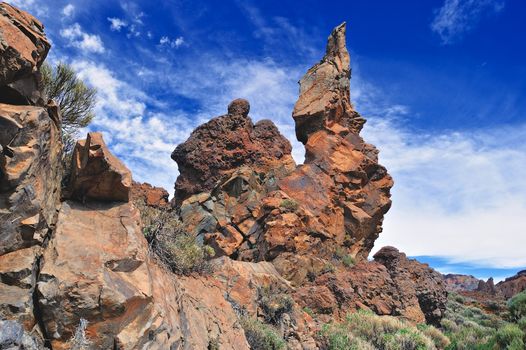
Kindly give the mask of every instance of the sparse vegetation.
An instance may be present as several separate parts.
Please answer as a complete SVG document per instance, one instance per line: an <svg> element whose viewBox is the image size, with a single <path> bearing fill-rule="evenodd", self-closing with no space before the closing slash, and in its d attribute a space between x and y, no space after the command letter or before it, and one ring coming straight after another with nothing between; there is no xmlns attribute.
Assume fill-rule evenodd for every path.
<svg viewBox="0 0 526 350"><path fill-rule="evenodd" d="M73 336L69 342L69 349L74 350L87 350L91 348L92 344L87 337L85 332L88 324L88 321L82 318L81 318Z"/></svg>
<svg viewBox="0 0 526 350"><path fill-rule="evenodd" d="M526 291L522 291L524 292L519 293L509 300L508 304L510 315L511 316L512 320L517 322L523 318L526 318Z"/></svg>
<svg viewBox="0 0 526 350"><path fill-rule="evenodd" d="M77 75L73 68L67 64L63 63L59 63L56 67L52 67L45 62L40 69L42 76L41 90L44 96L55 101L59 107L62 115L62 133L63 155L62 163L64 170L64 178L66 182L69 177L71 160L78 133L80 129L88 126L94 118L94 111L96 104L96 89L87 86Z"/></svg>
<svg viewBox="0 0 526 350"><path fill-rule="evenodd" d="M448 339L436 328L429 326L422 326L425 328L418 328L406 322L394 317L386 316L378 316L370 312L364 311L359 311L355 313L347 316L345 322L338 324L328 324L323 327L321 334L322 339L326 344L327 349L332 350L355 349L404 350L421 350L442 349L449 344Z"/></svg>
<svg viewBox="0 0 526 350"><path fill-rule="evenodd" d="M141 217L143 225L143 232L149 244L150 249L160 261L162 263L174 272L179 274L204 273L208 271L210 267L208 261L215 253L212 247L199 243L195 236L186 233L174 210L168 209L161 209L147 206L142 202L137 202L136 205L141 213Z"/></svg>
<svg viewBox="0 0 526 350"><path fill-rule="evenodd" d="M280 336L275 328L254 318L243 316L240 321L245 333L246 338L252 350L280 350L286 348L286 343L281 336Z"/></svg>
<svg viewBox="0 0 526 350"><path fill-rule="evenodd" d="M335 249L334 256L335 258L342 263L347 267L350 267L355 265L355 260L353 256L349 254L347 250L343 247L338 247Z"/></svg>
<svg viewBox="0 0 526 350"><path fill-rule="evenodd" d="M288 294L281 292L271 285L264 287L259 289L259 304L264 314L265 320L268 323L274 324L278 324L284 314L292 311L294 303L292 299Z"/></svg>
<svg viewBox="0 0 526 350"><path fill-rule="evenodd" d="M285 211L294 212L298 209L299 205L294 199L284 199L280 204L280 208L284 209Z"/></svg>

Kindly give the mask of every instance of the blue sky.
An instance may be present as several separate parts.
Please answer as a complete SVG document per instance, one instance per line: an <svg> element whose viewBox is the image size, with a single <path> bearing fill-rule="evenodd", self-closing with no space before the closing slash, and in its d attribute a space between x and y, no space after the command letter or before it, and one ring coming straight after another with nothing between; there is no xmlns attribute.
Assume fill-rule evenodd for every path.
<svg viewBox="0 0 526 350"><path fill-rule="evenodd" d="M323 55L326 38L333 27L344 21L348 21L348 40L353 70L351 97L356 107L368 120L362 135L381 150L380 159L394 177L393 207L386 217L383 232L375 247L394 245L411 256L419 256L443 272L469 272L481 277L495 276L501 278L525 267L526 159L526 3L520 0L341 1L207 1L173 0L169 1L79 0L13 0L8 2L30 11L43 21L54 46L48 60L52 62L65 61L72 64L82 78L99 90L97 117L90 129L103 131L112 150L132 169L135 179L162 186L172 191L178 168L170 158L171 151L188 136L194 127L216 115L223 114L229 101L238 97L250 99L253 120L271 118L293 143L295 160L302 162L304 148L295 141L291 112L298 93L297 80Z"/></svg>

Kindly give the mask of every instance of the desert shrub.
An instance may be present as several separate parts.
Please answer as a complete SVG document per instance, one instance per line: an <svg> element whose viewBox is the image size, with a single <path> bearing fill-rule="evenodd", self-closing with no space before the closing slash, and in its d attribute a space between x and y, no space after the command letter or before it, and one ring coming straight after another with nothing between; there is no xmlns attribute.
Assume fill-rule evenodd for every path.
<svg viewBox="0 0 526 350"><path fill-rule="evenodd" d="M293 199L283 199L280 204L280 208L284 209L287 211L293 212L297 210L299 206L299 204Z"/></svg>
<svg viewBox="0 0 526 350"><path fill-rule="evenodd" d="M522 317L517 323L517 324L522 331L526 333L526 316Z"/></svg>
<svg viewBox="0 0 526 350"><path fill-rule="evenodd" d="M284 314L292 311L294 303L292 299L288 294L277 291L271 284L270 286L266 286L259 289L259 297L258 302L263 312L266 322L273 324L278 324Z"/></svg>
<svg viewBox="0 0 526 350"><path fill-rule="evenodd" d="M87 86L77 75L70 65L63 63L59 63L56 67L52 67L45 62L40 69L42 77L41 84L41 92L49 99L53 99L59 107L62 115L62 120L61 124L62 132L63 156L63 166L65 170L64 178L66 182L70 172L70 165L73 151L79 131L90 124L94 117L93 113L96 105L96 89Z"/></svg>
<svg viewBox="0 0 526 350"><path fill-rule="evenodd" d="M91 349L92 343L87 337L85 333L88 324L87 320L81 318L73 336L69 341L69 349L74 350L86 350Z"/></svg>
<svg viewBox="0 0 526 350"><path fill-rule="evenodd" d="M423 334L433 341L437 349L444 349L448 346L450 345L450 341L448 337L444 335L441 331L433 326L432 326L425 324L419 324L417 327Z"/></svg>
<svg viewBox="0 0 526 350"><path fill-rule="evenodd" d="M143 225L143 232L149 244L150 249L162 264L166 266L174 272L180 274L189 274L194 272L201 273L208 272L210 268L208 261L215 253L213 249L209 246L201 244L194 236L185 231L174 210L147 206L142 200L135 203L141 213L141 217Z"/></svg>
<svg viewBox="0 0 526 350"><path fill-rule="evenodd" d="M439 336L440 331L436 328L434 334L427 335L421 330L402 320L388 316L378 316L370 312L360 311L347 316L345 322L338 324L333 324L325 325L321 333L322 340L327 344L328 349L368 349L391 350L419 350L442 349L444 343L450 344L444 336ZM432 339L434 337L439 340Z"/></svg>
<svg viewBox="0 0 526 350"><path fill-rule="evenodd" d="M515 350L524 350L525 348L523 340L525 336L524 332L515 324L508 324L498 329L495 335L495 342L496 346L500 349Z"/></svg>
<svg viewBox="0 0 526 350"><path fill-rule="evenodd" d="M246 317L241 317L241 325L244 330L246 338L252 350L280 350L286 348L286 344L282 337L280 336L275 328L256 319L244 316Z"/></svg>
<svg viewBox="0 0 526 350"><path fill-rule="evenodd" d="M520 293L511 298L508 303L508 307L510 315L513 321L519 321L522 317L526 317L526 291L524 291Z"/></svg>
<svg viewBox="0 0 526 350"><path fill-rule="evenodd" d="M334 258L342 262L345 266L349 267L354 266L355 262L355 259L348 252L345 248L341 247L337 247L334 252Z"/></svg>
<svg viewBox="0 0 526 350"><path fill-rule="evenodd" d="M304 307L303 310L306 313L311 317L314 318L315 314L313 310L309 307Z"/></svg>

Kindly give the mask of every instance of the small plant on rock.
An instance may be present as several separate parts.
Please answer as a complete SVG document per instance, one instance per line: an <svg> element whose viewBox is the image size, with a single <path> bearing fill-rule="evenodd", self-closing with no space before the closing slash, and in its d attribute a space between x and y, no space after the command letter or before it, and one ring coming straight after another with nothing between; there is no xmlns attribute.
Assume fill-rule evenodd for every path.
<svg viewBox="0 0 526 350"><path fill-rule="evenodd" d="M294 199L284 199L280 204L280 208L284 209L285 211L294 212L298 209L299 205Z"/></svg>
<svg viewBox="0 0 526 350"><path fill-rule="evenodd" d="M286 348L286 343L281 336L280 336L275 328L256 319L244 316L240 321L245 333L245 336L252 350L281 350Z"/></svg>
<svg viewBox="0 0 526 350"><path fill-rule="evenodd" d="M271 286L267 286L259 289L259 304L264 314L265 320L268 323L274 324L278 324L284 314L292 311L294 303L291 297L285 293L280 292Z"/></svg>

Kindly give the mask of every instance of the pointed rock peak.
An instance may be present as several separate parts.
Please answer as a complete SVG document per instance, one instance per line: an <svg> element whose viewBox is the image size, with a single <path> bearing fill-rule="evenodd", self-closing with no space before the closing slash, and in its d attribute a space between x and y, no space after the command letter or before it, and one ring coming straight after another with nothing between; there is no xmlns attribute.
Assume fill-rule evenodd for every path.
<svg viewBox="0 0 526 350"><path fill-rule="evenodd" d="M299 141L306 144L310 135L322 129L328 130L338 134L359 133L365 121L353 108L350 101L350 57L346 47L346 26L345 22L333 29L328 39L326 53L322 60L307 71L300 81L300 96L294 107L293 116L296 123L296 134Z"/></svg>
<svg viewBox="0 0 526 350"><path fill-rule="evenodd" d="M348 51L346 47L346 22L344 22L338 26L334 28L332 32L328 38L325 57L324 57L323 61L329 62L333 62L336 66L339 71L350 71L350 57Z"/></svg>

